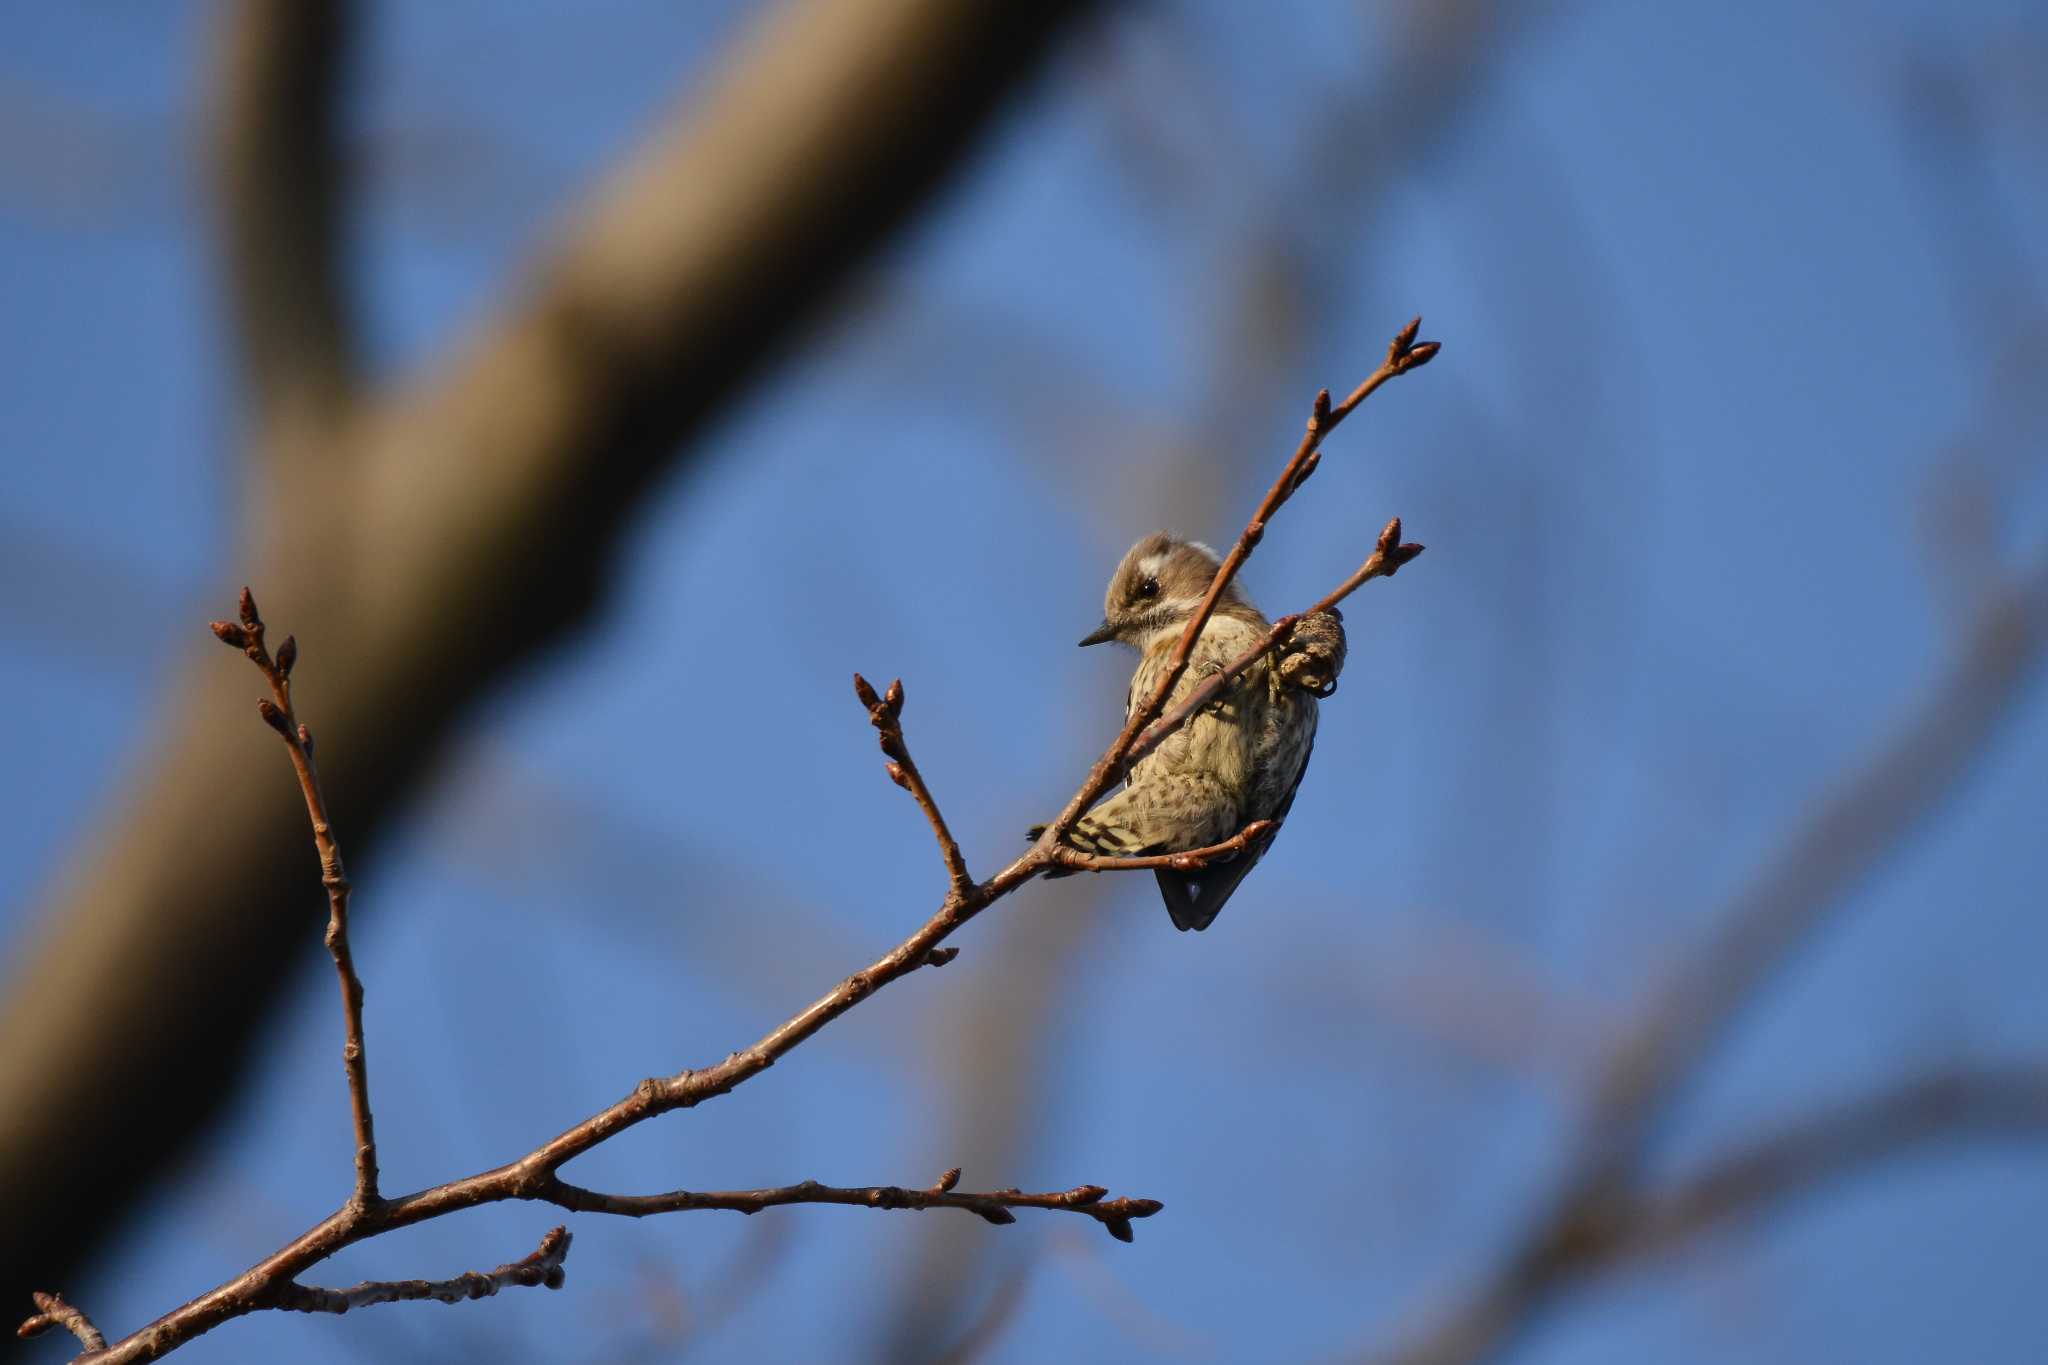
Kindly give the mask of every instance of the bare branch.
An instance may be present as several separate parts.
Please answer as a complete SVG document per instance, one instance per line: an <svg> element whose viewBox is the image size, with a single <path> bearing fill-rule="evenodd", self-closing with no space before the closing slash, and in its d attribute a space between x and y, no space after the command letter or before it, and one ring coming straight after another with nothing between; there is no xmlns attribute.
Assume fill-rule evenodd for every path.
<svg viewBox="0 0 2048 1365"><path fill-rule="evenodd" d="M299 655L295 636L286 636L273 660L264 643L265 627L250 589L243 587L239 605L240 625L217 620L209 627L222 642L241 648L268 680L272 696L258 701L259 714L284 739L300 784L321 865L331 913L324 940L335 965L343 1005L345 1029L344 1059L353 1121L356 1176L353 1201L361 1206L379 1201L377 1154L369 1092L363 1022L364 988L355 967L348 935L348 914L351 886L329 820L313 757L313 739L309 727L297 721L292 705L290 675Z"/></svg>
<svg viewBox="0 0 2048 1365"><path fill-rule="evenodd" d="M87 1352L104 1350L106 1346L104 1337L83 1312L68 1303L59 1294L37 1291L31 1296L39 1311L21 1324L16 1331L18 1337L24 1339L34 1338L56 1326L71 1332Z"/></svg>
<svg viewBox="0 0 2048 1365"><path fill-rule="evenodd" d="M1132 1241L1131 1220L1150 1217L1164 1207L1160 1201L1141 1198L1108 1199L1105 1187L1089 1185L1052 1193L1025 1193L1013 1188L989 1192L959 1192L945 1179L923 1190L896 1186L832 1187L810 1180L784 1187L708 1193L682 1190L638 1196L604 1194L554 1180L537 1197L569 1210L635 1217L699 1210L729 1210L751 1215L766 1208L802 1204L829 1204L895 1210L959 1209L972 1212L993 1225L1007 1225L1016 1222L1012 1209L1024 1208L1081 1213L1098 1221L1120 1241ZM958 1180L957 1168L946 1174Z"/></svg>
<svg viewBox="0 0 2048 1365"><path fill-rule="evenodd" d="M572 1238L566 1228L558 1225L544 1236L536 1250L520 1260L500 1266L489 1272L468 1272L451 1280L368 1281L340 1290L287 1283L276 1292L270 1306L279 1310L341 1314L357 1308L392 1302L430 1299L450 1304L490 1297L507 1287L542 1287L559 1290L564 1282L564 1263Z"/></svg>
<svg viewBox="0 0 2048 1365"><path fill-rule="evenodd" d="M868 711L870 722L878 732L881 750L890 760L886 770L892 781L911 793L932 827L948 876L952 895L963 896L971 891L974 883L958 844L947 825L930 790L909 753L900 722L904 695L901 679L892 682L885 696L878 696L867 680L858 673L853 676L856 694Z"/></svg>

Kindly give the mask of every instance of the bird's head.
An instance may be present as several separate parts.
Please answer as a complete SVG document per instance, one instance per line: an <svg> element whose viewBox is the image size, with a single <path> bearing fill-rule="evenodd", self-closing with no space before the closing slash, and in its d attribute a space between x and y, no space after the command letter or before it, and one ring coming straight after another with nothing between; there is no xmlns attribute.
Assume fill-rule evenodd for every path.
<svg viewBox="0 0 2048 1365"><path fill-rule="evenodd" d="M1140 540L1129 550L1111 578L1105 597L1105 612L1102 624L1079 642L1083 646L1116 641L1142 649L1164 631L1177 636L1198 607L1221 562L1215 552L1201 542L1182 540L1161 531ZM1246 604L1233 581L1218 604L1219 608Z"/></svg>

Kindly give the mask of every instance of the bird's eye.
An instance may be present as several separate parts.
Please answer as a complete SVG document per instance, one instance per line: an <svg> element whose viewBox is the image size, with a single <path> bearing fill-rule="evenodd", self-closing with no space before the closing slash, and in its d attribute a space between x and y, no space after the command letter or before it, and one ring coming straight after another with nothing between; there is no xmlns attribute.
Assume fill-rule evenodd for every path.
<svg viewBox="0 0 2048 1365"><path fill-rule="evenodd" d="M1147 599L1156 597L1159 585L1156 578L1147 578L1138 587L1138 596Z"/></svg>

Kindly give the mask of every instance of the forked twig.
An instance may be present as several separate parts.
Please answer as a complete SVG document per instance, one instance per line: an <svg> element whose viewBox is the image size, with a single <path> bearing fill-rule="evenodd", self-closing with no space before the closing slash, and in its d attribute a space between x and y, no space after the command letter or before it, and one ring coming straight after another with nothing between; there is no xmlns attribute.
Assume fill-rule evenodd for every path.
<svg viewBox="0 0 2048 1365"><path fill-rule="evenodd" d="M16 1334L20 1339L31 1339L57 1326L72 1333L88 1353L105 1350L105 1338L85 1314L55 1293L36 1291L31 1295L39 1311L19 1325Z"/></svg>

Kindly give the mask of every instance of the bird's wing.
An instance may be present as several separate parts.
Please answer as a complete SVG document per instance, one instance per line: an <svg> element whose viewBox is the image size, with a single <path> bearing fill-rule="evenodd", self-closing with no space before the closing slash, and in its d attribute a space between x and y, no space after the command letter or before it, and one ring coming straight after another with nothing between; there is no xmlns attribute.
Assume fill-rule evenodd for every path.
<svg viewBox="0 0 2048 1365"><path fill-rule="evenodd" d="M1272 818L1276 827L1234 859L1188 873L1167 868L1155 869L1155 877L1174 926L1182 931L1207 929L1235 891L1272 845L1292 805L1307 765L1306 756L1289 790Z"/></svg>

